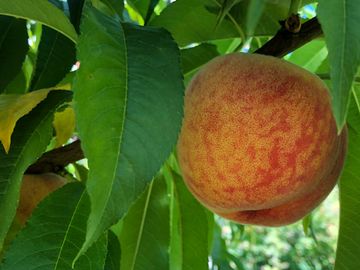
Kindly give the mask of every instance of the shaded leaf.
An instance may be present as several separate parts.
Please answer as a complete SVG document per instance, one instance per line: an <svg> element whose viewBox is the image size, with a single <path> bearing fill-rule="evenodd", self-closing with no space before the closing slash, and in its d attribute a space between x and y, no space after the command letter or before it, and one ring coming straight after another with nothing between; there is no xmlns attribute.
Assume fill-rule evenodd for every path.
<svg viewBox="0 0 360 270"><path fill-rule="evenodd" d="M264 10L266 1L264 0L251 0L248 7L246 19L246 23L247 35L249 36L253 36L257 25L261 17Z"/></svg>
<svg viewBox="0 0 360 270"><path fill-rule="evenodd" d="M107 255L107 233L104 233L86 252L86 253L77 260L73 269L76 270L84 270L93 269L95 270L100 269L104 269ZM79 242L79 246L76 247L76 251L78 251L80 247L82 242ZM68 266L69 265L65 266L64 270L69 270ZM77 253L72 253L71 255L71 259L73 259L73 256ZM83 216L83 219L86 220L86 217ZM84 240L83 238L82 241Z"/></svg>
<svg viewBox="0 0 360 270"><path fill-rule="evenodd" d="M169 231L170 218L169 201L165 180L160 176L150 183L148 188L130 209L123 221L122 231L120 235L121 255L121 265L120 269L135 270L148 270L169 269L169 257L168 253L170 232Z"/></svg>
<svg viewBox="0 0 360 270"><path fill-rule="evenodd" d="M88 177L88 172L89 170L84 166L80 164L76 163L74 163L75 170L75 174L76 178L77 179L82 182L86 182Z"/></svg>
<svg viewBox="0 0 360 270"><path fill-rule="evenodd" d="M31 20L34 20L39 22L56 30L66 36L74 42L78 41L76 32L74 28L68 19L63 12L54 6L46 0L12 0L10 1L0 1L0 14Z"/></svg>
<svg viewBox="0 0 360 270"><path fill-rule="evenodd" d="M331 1L320 0L317 11L320 23L321 23L329 53L329 59L330 65L332 101L333 110L339 131L344 126L348 109L352 83L360 62L360 6L357 0L329 0Z"/></svg>
<svg viewBox="0 0 360 270"><path fill-rule="evenodd" d="M8 94L23 94L26 92L27 88L27 79L23 69L16 75L16 76L6 87L3 93Z"/></svg>
<svg viewBox="0 0 360 270"><path fill-rule="evenodd" d="M238 35L238 34L233 24L226 20L223 21L215 31L217 19L217 14L209 12L206 5L214 5L213 0L200 0L196 1L190 0L178 0L168 5L161 14L150 21L151 25L163 27L170 31L179 45L184 46L191 43L200 42L216 39L234 37Z"/></svg>
<svg viewBox="0 0 360 270"><path fill-rule="evenodd" d="M150 21L150 25L161 26L170 31L179 45L184 46L193 43L201 42L218 39L222 39L240 37L244 36L244 30L246 25L247 15L250 0L244 0L232 6L230 12L225 16L220 25L216 28L216 23L218 19L218 15L222 7L218 1L208 0L177 0L169 5L163 10L161 14ZM266 36L273 35L280 27L278 21L286 18L289 8L290 0L284 0L282 1L267 1L264 10L255 30L254 35L259 36ZM311 2L311 0L304 0L303 3Z"/></svg>
<svg viewBox="0 0 360 270"><path fill-rule="evenodd" d="M22 64L24 60L28 50L28 45L27 40L28 38L25 20L13 18L6 16L0 16L0 75L0 93L4 92L6 87L21 71Z"/></svg>
<svg viewBox="0 0 360 270"><path fill-rule="evenodd" d="M120 264L121 252L120 243L118 238L110 229L108 232L108 245L107 247L108 251L104 270L120 270Z"/></svg>
<svg viewBox="0 0 360 270"><path fill-rule="evenodd" d="M73 109L71 105L62 111L55 113L54 121L53 124L55 129L56 135L56 147L59 147L64 144L70 139L74 132L75 128L75 114Z"/></svg>
<svg viewBox="0 0 360 270"><path fill-rule="evenodd" d="M118 14L121 18L122 16L122 15L124 7L124 2L121 0L100 0L105 4L112 10L114 14Z"/></svg>
<svg viewBox="0 0 360 270"><path fill-rule="evenodd" d="M342 175L339 182L340 194L340 225L335 264L335 270L339 270L356 269L360 268L360 257L357 255L360 254L360 233L359 235L360 226L359 222L360 218L360 160L359 156L360 150L360 120L360 114L356 107L355 100L352 98L348 118L349 122L348 123L349 141L347 158L345 164Z"/></svg>
<svg viewBox="0 0 360 270"><path fill-rule="evenodd" d="M360 84L356 83L353 88L353 94L352 96L353 102L350 103L349 108L349 113L347 117L348 127L349 125L352 129L356 130L357 133L360 133Z"/></svg>
<svg viewBox="0 0 360 270"><path fill-rule="evenodd" d="M26 270L44 269L49 270L68 270L72 268L71 263L85 238L86 218L90 210L89 199L85 191L84 186L79 183L71 183L66 185L46 198L35 210L27 225L19 234L5 255L4 263L1 269L5 270L9 269ZM106 237L102 236L97 243L90 248L85 256L80 257L74 269L103 269L104 262L106 254Z"/></svg>
<svg viewBox="0 0 360 270"><path fill-rule="evenodd" d="M8 154L5 153L3 149L0 149L0 215L1 219L0 226L0 251L5 236L10 226L16 211L22 177L24 172L45 150L52 136L52 128L53 114L57 107L67 101L71 98L71 92L67 91L51 91L45 100L41 103L27 115L22 118L17 124L12 137L12 146Z"/></svg>
<svg viewBox="0 0 360 270"><path fill-rule="evenodd" d="M205 64L213 58L219 55L219 53L218 53L215 45L203 43L198 46L181 50L181 55L182 69L184 74L186 74L190 72L198 69L203 65Z"/></svg>
<svg viewBox="0 0 360 270"><path fill-rule="evenodd" d="M80 24L82 15L82 11L84 3L84 0L67 0L67 1L69 8L70 16L70 20L74 27L78 34L79 32L80 34Z"/></svg>
<svg viewBox="0 0 360 270"><path fill-rule="evenodd" d="M42 31L41 40L39 45L35 69L30 88L32 90L46 88L54 86L60 82L70 70L75 61L75 46L72 41L60 33L48 27L44 26Z"/></svg>
<svg viewBox="0 0 360 270"><path fill-rule="evenodd" d="M45 99L48 94L50 90L48 89L45 89L34 92L20 95L12 94L4 94L0 95L0 139L6 152L8 152L10 148L11 140L11 136L15 127L17 121L22 117L27 114L43 100Z"/></svg>
<svg viewBox="0 0 360 270"><path fill-rule="evenodd" d="M212 256L213 264L217 266L219 268L217 269L226 270L232 270L231 262L235 263L237 267L237 270L244 270L245 268L240 261L228 252L225 240L222 238L221 231L221 226L220 226L216 223L213 231L214 235L214 239L213 244L211 255Z"/></svg>
<svg viewBox="0 0 360 270"><path fill-rule="evenodd" d="M216 27L222 23L225 17L226 16L227 16L231 9L237 4L243 0L224 0L220 7L218 17L216 24Z"/></svg>
<svg viewBox="0 0 360 270"><path fill-rule="evenodd" d="M122 24L87 5L84 11L81 37L78 48L78 57L81 63L74 82L76 120L79 134L82 141L82 147L88 160L89 172L88 190L92 203L92 210L89 218L87 236L82 252L107 229L121 218L140 194L159 169L171 151L176 142L181 123L183 99L182 77L179 65L179 52L177 46L166 31L154 28L140 27L128 24Z"/></svg>
<svg viewBox="0 0 360 270"><path fill-rule="evenodd" d="M171 239L170 259L171 265L171 270L197 270L208 269L208 264L209 244L208 229L209 223L206 211L187 189L181 177L174 172L172 172L173 182L173 192L172 196L174 197L172 204Z"/></svg>

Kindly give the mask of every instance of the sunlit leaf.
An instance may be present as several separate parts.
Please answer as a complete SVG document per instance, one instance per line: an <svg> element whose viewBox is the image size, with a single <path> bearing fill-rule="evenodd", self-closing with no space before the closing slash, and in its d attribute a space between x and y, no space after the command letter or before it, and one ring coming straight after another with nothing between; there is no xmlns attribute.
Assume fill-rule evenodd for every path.
<svg viewBox="0 0 360 270"><path fill-rule="evenodd" d="M0 251L2 246L4 238L10 226L16 211L20 188L21 180L24 172L45 150L52 137L52 128L53 114L57 107L65 102L68 102L72 95L71 91L51 91L45 100L43 101L27 115L22 118L17 124L12 137L12 145L15 147L11 147L7 155L3 149L0 149L0 215L1 219L0 226Z"/></svg>
<svg viewBox="0 0 360 270"><path fill-rule="evenodd" d="M9 94L4 94L0 95L0 139L6 152L8 152L10 148L11 140L11 136L15 127L17 121L22 117L27 114L38 104L45 99L48 94L50 90L46 89L41 90L30 93L21 95Z"/></svg>
<svg viewBox="0 0 360 270"><path fill-rule="evenodd" d="M214 6L214 2L211 0L200 0L196 1L190 0L178 0L168 5L161 14L150 21L150 25L160 26L165 28L170 31L180 46L184 46L196 42L201 42L219 38L223 38L234 37L238 35L238 33L232 23L226 20L224 20L216 29L217 13L212 13L206 9L207 5Z"/></svg>
<svg viewBox="0 0 360 270"><path fill-rule="evenodd" d="M181 177L174 172L172 172L173 188L173 199L171 207L172 209L171 234L171 245L170 254L171 270L203 270L208 269L208 262L209 246L208 227L209 225L206 211L187 189Z"/></svg>
<svg viewBox="0 0 360 270"><path fill-rule="evenodd" d="M31 20L37 21L54 29L63 34L76 43L77 39L77 34L74 28L63 12L59 9L54 6L46 0L10 0L12 1L0 0L0 14Z"/></svg>
<svg viewBox="0 0 360 270"><path fill-rule="evenodd" d="M153 13L154 9L158 3L160 1L158 0L131 0L127 1L131 7L133 7L142 17L144 21L145 26Z"/></svg>
<svg viewBox="0 0 360 270"><path fill-rule="evenodd" d="M357 255L360 254L360 236L359 232L360 228L360 210L360 160L359 156L360 150L360 116L355 99L351 99L351 103L348 118L348 124L349 140L347 160L341 177L339 181L340 193L340 223L339 234L336 257L335 270L339 270L356 269L360 268L360 257ZM356 92L360 94L359 88Z"/></svg>
<svg viewBox="0 0 360 270"><path fill-rule="evenodd" d="M162 177L158 177L150 184L148 188L130 209L124 219L120 240L122 254L121 255L121 265L120 269L135 270L148 270L169 269L169 257L168 253L170 232L169 233L170 221L170 217L169 200L165 181Z"/></svg>
<svg viewBox="0 0 360 270"><path fill-rule="evenodd" d="M73 109L71 106L66 108L62 111L55 113L54 121L53 124L55 129L56 135L56 147L58 147L64 144L70 139L74 132L75 128L75 114Z"/></svg>
<svg viewBox="0 0 360 270"><path fill-rule="evenodd" d="M264 0L251 0L249 5L248 8L246 19L247 33L248 36L252 36L260 19L265 7L266 1Z"/></svg>
<svg viewBox="0 0 360 270"><path fill-rule="evenodd" d="M88 189L92 205L92 210L89 218L87 236L82 252L88 248L103 232L118 221L127 211L159 169L170 153L176 142L181 123L183 99L183 89L178 48L168 33L161 29L122 24L116 20L101 13L90 6L86 6L82 23L82 32L78 48L78 57L81 63L74 82L75 108L78 132L82 142L82 147L88 160L89 170Z"/></svg>
<svg viewBox="0 0 360 270"><path fill-rule="evenodd" d="M225 0L221 5L218 16L216 24L216 26L220 25L223 21L225 17L226 16L227 16L229 12L233 7L234 5L238 4L238 3L243 0Z"/></svg>
<svg viewBox="0 0 360 270"><path fill-rule="evenodd" d="M331 92L333 97L332 102L334 114L339 131L345 124L350 97L352 82L359 66L360 62L360 6L358 0L328 0L330 1L320 0L317 11L319 19L323 29L327 46L329 51L329 56L331 80Z"/></svg>
<svg viewBox="0 0 360 270"><path fill-rule="evenodd" d="M231 38L235 38L244 36L247 20L247 16L250 0L246 0L240 1L234 5L231 5L231 9L224 18L220 24L216 27L218 16L221 11L222 6L220 1L208 0L177 0L166 7L161 14L150 21L150 25L161 26L170 31L180 46L185 46L193 43L219 39ZM280 27L279 20L283 20L287 18L290 2L292 0L283 0L281 1L267 1L261 16L254 31L254 36L273 36ZM303 0L303 4L313 1L307 0Z"/></svg>
<svg viewBox="0 0 360 270"><path fill-rule="evenodd" d="M310 42L298 49L291 53L287 60L308 70L311 72L316 72L320 66L326 58L328 54L325 44L323 40L315 40Z"/></svg>

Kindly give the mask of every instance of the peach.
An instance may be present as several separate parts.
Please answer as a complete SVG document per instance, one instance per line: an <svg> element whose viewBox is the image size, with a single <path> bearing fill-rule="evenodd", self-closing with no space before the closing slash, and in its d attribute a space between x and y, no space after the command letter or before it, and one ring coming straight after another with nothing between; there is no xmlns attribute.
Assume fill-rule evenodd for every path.
<svg viewBox="0 0 360 270"><path fill-rule="evenodd" d="M46 174L30 175L28 174L23 176L20 194L20 198L17 210L16 215L10 228L5 240L4 250L0 250L0 261L4 251L10 244L20 230L22 229L34 210L41 201L52 192L61 187L67 183L67 179L53 173L44 173Z"/></svg>
<svg viewBox="0 0 360 270"><path fill-rule="evenodd" d="M279 226L289 224L299 220L321 203L334 187L343 167L347 143L347 134L345 129L338 137L335 120L332 114L329 93L324 83L315 75L291 63L270 56L238 53L217 57L205 65L190 82L185 94L185 110L183 124L178 143L178 159L185 183L196 198L206 207L221 216L243 224L252 224L268 226Z"/></svg>
<svg viewBox="0 0 360 270"><path fill-rule="evenodd" d="M20 195L20 199L15 219L22 227L31 215L35 207L47 196L52 192L66 184L67 180L59 175L52 173L44 173L46 174L32 175L24 175L22 183Z"/></svg>

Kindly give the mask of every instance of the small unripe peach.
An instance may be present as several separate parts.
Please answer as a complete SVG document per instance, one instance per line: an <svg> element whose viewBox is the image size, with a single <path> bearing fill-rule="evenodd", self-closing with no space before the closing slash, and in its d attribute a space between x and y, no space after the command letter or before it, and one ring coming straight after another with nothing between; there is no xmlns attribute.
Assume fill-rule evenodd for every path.
<svg viewBox="0 0 360 270"><path fill-rule="evenodd" d="M342 169L347 145L346 129L338 137L336 125L331 109L329 93L324 83L315 75L286 61L269 56L237 53L218 57L206 64L191 81L185 93L185 113L178 145L178 158L184 179L189 189L202 204L217 214L240 223L276 226L292 223L300 219L317 206L334 187Z"/></svg>

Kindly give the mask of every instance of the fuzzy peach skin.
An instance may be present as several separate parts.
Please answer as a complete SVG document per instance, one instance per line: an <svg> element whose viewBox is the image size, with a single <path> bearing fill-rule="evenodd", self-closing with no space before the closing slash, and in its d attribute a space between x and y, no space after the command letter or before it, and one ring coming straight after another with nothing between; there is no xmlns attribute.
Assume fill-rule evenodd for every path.
<svg viewBox="0 0 360 270"><path fill-rule="evenodd" d="M346 152L347 138L346 130L338 137L335 121L332 114L328 91L324 83L315 75L286 61L269 56L237 53L215 58L203 67L189 84L185 94L185 114L177 148L179 162L185 182L190 190L201 203L215 213L243 224L253 224L271 226L280 226L295 222L311 211L325 198L335 185L342 169Z"/></svg>
<svg viewBox="0 0 360 270"><path fill-rule="evenodd" d="M66 179L56 174L52 173L44 173L46 174L34 175L24 175L23 178L20 195L20 199L15 219L16 222L23 226L32 213L35 207L47 196L52 192L61 187L67 183Z"/></svg>

